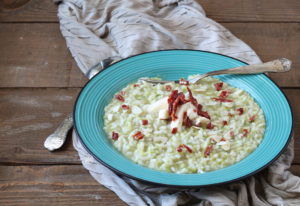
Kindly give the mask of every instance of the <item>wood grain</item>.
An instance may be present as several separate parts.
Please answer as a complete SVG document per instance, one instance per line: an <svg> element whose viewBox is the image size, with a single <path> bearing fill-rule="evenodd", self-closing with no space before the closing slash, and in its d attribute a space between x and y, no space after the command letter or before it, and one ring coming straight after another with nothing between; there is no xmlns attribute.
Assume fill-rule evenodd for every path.
<svg viewBox="0 0 300 206"><path fill-rule="evenodd" d="M204 9L208 17L220 22L293 22L300 22L300 2L297 0L284 0L286 1L278 0L267 1L259 0L255 1L249 0L228 0L224 1L220 0L213 1L209 0L196 0ZM57 6L50 0L17 0L13 1L9 0L0 1L0 22L58 22L57 13Z"/></svg>
<svg viewBox="0 0 300 206"><path fill-rule="evenodd" d="M0 24L0 74L0 87L57 87L82 86L86 80L76 65L67 48L64 38L62 37L57 23L43 24L24 24Z"/></svg>
<svg viewBox="0 0 300 206"><path fill-rule="evenodd" d="M31 205L107 205L127 205L119 199L117 195L94 180L91 176L88 171L84 169L81 165L70 165L66 166L0 166L0 205Z"/></svg>
<svg viewBox="0 0 300 206"><path fill-rule="evenodd" d="M19 24L0 24L0 74L0 87L82 87L87 80L81 73L74 60L68 51L65 41L60 33L59 25L55 23L45 24L35 23L37 24L29 24L25 23ZM282 74L272 74L271 76L280 86L287 87L300 87L300 59L297 57L300 52L300 23L288 23L284 24L270 23L266 24L252 23L223 23L230 30L238 37L246 42L256 51L263 61L267 61L281 57L285 57L290 58L293 62L293 68L290 72Z"/></svg>
<svg viewBox="0 0 300 206"><path fill-rule="evenodd" d="M7 206L14 205L64 205L127 205L119 199L118 196L108 189L97 183L81 165L69 165L67 166L0 166L0 205L5 205ZM290 171L295 175L300 176L300 165L292 165Z"/></svg>
<svg viewBox="0 0 300 206"><path fill-rule="evenodd" d="M60 150L52 153L46 150L43 146L44 139L53 132L64 118L73 110L73 106L77 95L80 89L40 89L42 88L32 89L0 89L0 96L1 107L0 116L0 162L8 164L15 164L19 163L32 164L79 164L79 158L72 145L70 134L64 147Z"/></svg>
<svg viewBox="0 0 300 206"><path fill-rule="evenodd" d="M22 88L18 89L0 89L0 100L1 104L0 121L0 163L5 164L80 164L77 153L73 148L71 138L62 150L51 153L44 149L43 143L46 137L54 131L54 130L73 108L74 102L80 89L72 88L65 89L53 88L42 89L40 88ZM295 130L295 158L294 163L300 163L300 108L299 104L300 100L300 89L286 89L284 91L289 99L294 110Z"/></svg>
<svg viewBox="0 0 300 206"><path fill-rule="evenodd" d="M300 45L300 23L290 23L292 24L284 23L278 23L258 24L249 23L241 24L229 23L223 25L227 28L235 35L249 45L258 55L264 61L268 61L279 58L284 57L292 60L292 70L287 73L278 73L270 74L270 76L275 82L281 86L286 87L300 87L300 80L300 62L298 56L300 53L300 47L297 45Z"/></svg>

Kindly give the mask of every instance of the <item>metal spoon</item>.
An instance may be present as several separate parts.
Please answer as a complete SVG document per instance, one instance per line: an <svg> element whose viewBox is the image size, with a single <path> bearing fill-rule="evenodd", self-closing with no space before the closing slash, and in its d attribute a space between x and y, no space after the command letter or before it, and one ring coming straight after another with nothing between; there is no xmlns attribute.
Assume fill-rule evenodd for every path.
<svg viewBox="0 0 300 206"><path fill-rule="evenodd" d="M47 137L44 143L44 147L51 151L58 149L63 146L64 143L66 139L67 135L68 132L73 125L73 117L72 113L71 113L63 121L53 133ZM87 73L84 75L86 75L89 80L103 69L116 62L122 59L118 56L113 56L115 57L110 57L101 61L89 69Z"/></svg>
<svg viewBox="0 0 300 206"><path fill-rule="evenodd" d="M209 72L198 76L194 78L189 80L189 84L194 84L198 82L200 80L206 77L214 75L227 74L252 74L256 73L275 72L285 72L290 70L291 68L291 61L285 58L281 58L279 59L260 64L255 64L232 68L220 70ZM181 82L177 80L173 81L153 80L151 79L142 78L141 80L154 84L174 83L179 83Z"/></svg>

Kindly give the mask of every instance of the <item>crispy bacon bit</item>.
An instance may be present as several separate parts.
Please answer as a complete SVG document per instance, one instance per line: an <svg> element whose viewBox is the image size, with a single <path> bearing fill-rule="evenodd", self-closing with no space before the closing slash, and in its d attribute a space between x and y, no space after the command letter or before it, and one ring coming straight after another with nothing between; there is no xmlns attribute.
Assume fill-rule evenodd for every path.
<svg viewBox="0 0 300 206"><path fill-rule="evenodd" d="M203 111L202 110L203 106L200 104L198 104L197 107L197 112ZM199 113L199 115L200 115L200 114Z"/></svg>
<svg viewBox="0 0 300 206"><path fill-rule="evenodd" d="M185 147L189 153L192 153L193 152L191 148L184 144L180 145L179 145L177 149L178 152L182 152L183 147Z"/></svg>
<svg viewBox="0 0 300 206"><path fill-rule="evenodd" d="M133 87L135 88L141 86L138 84L134 84Z"/></svg>
<svg viewBox="0 0 300 206"><path fill-rule="evenodd" d="M234 136L234 132L232 131L230 131L230 137L233 137Z"/></svg>
<svg viewBox="0 0 300 206"><path fill-rule="evenodd" d="M234 101L230 99L220 98L211 98L215 101L226 102L232 102Z"/></svg>
<svg viewBox="0 0 300 206"><path fill-rule="evenodd" d="M148 120L142 120L142 125L147 125L148 124Z"/></svg>
<svg viewBox="0 0 300 206"><path fill-rule="evenodd" d="M206 127L208 129L213 129L214 127L214 125L210 122L209 122Z"/></svg>
<svg viewBox="0 0 300 206"><path fill-rule="evenodd" d="M171 132L172 134L176 134L177 132L177 128L175 128L177 127L173 128Z"/></svg>
<svg viewBox="0 0 300 206"><path fill-rule="evenodd" d="M225 141L227 140L223 137L220 141Z"/></svg>
<svg viewBox="0 0 300 206"><path fill-rule="evenodd" d="M122 105L122 109L125 110L129 110L131 108L127 105Z"/></svg>
<svg viewBox="0 0 300 206"><path fill-rule="evenodd" d="M239 115L242 115L244 112L243 108L238 108L237 110L239 113Z"/></svg>
<svg viewBox="0 0 300 206"><path fill-rule="evenodd" d="M171 91L172 89L171 85L167 85L165 86L166 90L167 91Z"/></svg>
<svg viewBox="0 0 300 206"><path fill-rule="evenodd" d="M208 119L211 119L210 115L207 115L209 114L205 111L202 111L198 112L199 115L204 117Z"/></svg>
<svg viewBox="0 0 300 206"><path fill-rule="evenodd" d="M213 149L213 145L209 145L211 146L207 146L204 152L204 157L208 157L212 151Z"/></svg>
<svg viewBox="0 0 300 206"><path fill-rule="evenodd" d="M243 129L243 133L244 131L243 136L244 137L248 134L248 130L247 129Z"/></svg>
<svg viewBox="0 0 300 206"><path fill-rule="evenodd" d="M189 87L187 87L187 88L189 95L189 99L194 106L197 107L198 105L197 99L193 97L193 95ZM202 110L202 107L201 108Z"/></svg>
<svg viewBox="0 0 300 206"><path fill-rule="evenodd" d="M116 94L115 97L117 99L120 101L124 102L125 101L124 97L119 94Z"/></svg>
<svg viewBox="0 0 300 206"><path fill-rule="evenodd" d="M183 145L187 150L190 154L191 153L193 152L191 148L184 144Z"/></svg>
<svg viewBox="0 0 300 206"><path fill-rule="evenodd" d="M254 114L253 116L251 116L249 120L250 122L254 122L254 121L256 117Z"/></svg>
<svg viewBox="0 0 300 206"><path fill-rule="evenodd" d="M116 141L117 139L118 141L119 135L119 134L113 131L112 134L112 139Z"/></svg>
<svg viewBox="0 0 300 206"><path fill-rule="evenodd" d="M190 101L185 99L185 95L181 92L180 93L179 92L175 101L174 100L172 107L172 111L171 116L173 120L176 119L177 119L176 113L178 106L186 103Z"/></svg>
<svg viewBox="0 0 300 206"><path fill-rule="evenodd" d="M141 131L139 131L133 135L133 137L135 140L139 140L143 139L144 135Z"/></svg>
<svg viewBox="0 0 300 206"><path fill-rule="evenodd" d="M192 125L192 123L190 119L188 118L187 113L188 112L184 112L183 117L183 125L184 125L188 128L190 128Z"/></svg>
<svg viewBox="0 0 300 206"><path fill-rule="evenodd" d="M218 82L220 83L215 83L214 85L216 89L216 91L220 91L221 90L223 86L223 82Z"/></svg>
<svg viewBox="0 0 300 206"><path fill-rule="evenodd" d="M228 115L230 118L234 116L230 113L228 113Z"/></svg>
<svg viewBox="0 0 300 206"><path fill-rule="evenodd" d="M223 126L227 125L229 123L226 121L221 122L223 123Z"/></svg>
<svg viewBox="0 0 300 206"><path fill-rule="evenodd" d="M228 96L229 92L224 90L225 91L222 91L219 96L219 97L224 99L225 98Z"/></svg>
<svg viewBox="0 0 300 206"><path fill-rule="evenodd" d="M171 94L169 95L168 100L168 105L169 103L168 108L168 112L170 116L171 116L171 115L173 111L173 104L176 99L178 95L178 90L173 90Z"/></svg>
<svg viewBox="0 0 300 206"><path fill-rule="evenodd" d="M180 78L179 84L184 85L189 85L189 81L186 80L182 78Z"/></svg>
<svg viewBox="0 0 300 206"><path fill-rule="evenodd" d="M177 149L178 152L182 152L183 145L179 145Z"/></svg>

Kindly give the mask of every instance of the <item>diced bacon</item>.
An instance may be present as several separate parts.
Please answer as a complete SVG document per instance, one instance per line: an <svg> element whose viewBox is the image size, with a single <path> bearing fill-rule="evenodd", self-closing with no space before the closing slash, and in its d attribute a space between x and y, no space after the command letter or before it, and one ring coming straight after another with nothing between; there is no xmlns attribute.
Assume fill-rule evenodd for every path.
<svg viewBox="0 0 300 206"><path fill-rule="evenodd" d="M172 89L171 85L167 85L165 86L166 90L167 91L171 91Z"/></svg>
<svg viewBox="0 0 300 206"><path fill-rule="evenodd" d="M197 107L198 105L197 99L193 97L193 95L189 87L187 87L187 88L189 95L189 99L194 106Z"/></svg>
<svg viewBox="0 0 300 206"><path fill-rule="evenodd" d="M184 144L183 145L187 150L190 154L191 153L193 152L191 148Z"/></svg>
<svg viewBox="0 0 300 206"><path fill-rule="evenodd" d="M180 145L179 145L177 149L178 152L182 152L183 150L182 151L183 147L187 149L186 150L190 153L192 153L193 152L191 148L184 144Z"/></svg>
<svg viewBox="0 0 300 206"><path fill-rule="evenodd" d="M223 86L223 82L218 82L220 83L215 83L214 85L216 89L216 91L220 91L221 90Z"/></svg>
<svg viewBox="0 0 300 206"><path fill-rule="evenodd" d="M228 115L230 118L234 116L230 113L228 113Z"/></svg>
<svg viewBox="0 0 300 206"><path fill-rule="evenodd" d="M213 145L209 145L211 146L207 146L204 152L204 157L208 157L212 151L213 149Z"/></svg>
<svg viewBox="0 0 300 206"><path fill-rule="evenodd" d="M225 141L227 140L223 137L220 141Z"/></svg>
<svg viewBox="0 0 300 206"><path fill-rule="evenodd" d="M202 111L198 112L199 115L204 117L208 119L211 119L210 115L207 115L209 114L205 111Z"/></svg>
<svg viewBox="0 0 300 206"><path fill-rule="evenodd" d="M223 126L227 125L229 123L226 121L224 121L222 122Z"/></svg>
<svg viewBox="0 0 300 206"><path fill-rule="evenodd" d="M215 101L226 102L232 102L234 101L230 99L220 98L211 98Z"/></svg>
<svg viewBox="0 0 300 206"><path fill-rule="evenodd" d="M173 128L171 132L172 134L176 134L177 132L177 128L175 128L177 127Z"/></svg>
<svg viewBox="0 0 300 206"><path fill-rule="evenodd" d="M116 94L115 97L117 100L124 102L125 101L124 97L119 94Z"/></svg>
<svg viewBox="0 0 300 206"><path fill-rule="evenodd" d="M251 116L249 120L250 122L254 122L254 121L256 117L254 114L253 116Z"/></svg>
<svg viewBox="0 0 300 206"><path fill-rule="evenodd" d="M135 88L141 86L138 84L134 84L133 87Z"/></svg>
<svg viewBox="0 0 300 206"><path fill-rule="evenodd" d="M233 131L229 131L231 132L229 133L231 138L234 136L234 132Z"/></svg>
<svg viewBox="0 0 300 206"><path fill-rule="evenodd" d="M177 148L177 150L178 152L182 152L183 145L179 145Z"/></svg>
<svg viewBox="0 0 300 206"><path fill-rule="evenodd" d="M184 95L181 91L179 94L178 92L178 95L176 99L173 103L172 107L172 111L171 116L173 120L177 119L176 113L178 106L186 103L190 101L188 100L186 100Z"/></svg>
<svg viewBox="0 0 300 206"><path fill-rule="evenodd" d="M238 108L237 110L239 113L239 115L242 115L244 112L243 108Z"/></svg>
<svg viewBox="0 0 300 206"><path fill-rule="evenodd" d="M248 130L247 129L243 129L243 133L244 131L243 136L244 137L248 134Z"/></svg>
<svg viewBox="0 0 300 206"><path fill-rule="evenodd" d="M125 110L129 110L131 108L127 105L122 105L122 109Z"/></svg>
<svg viewBox="0 0 300 206"><path fill-rule="evenodd" d="M148 120L142 120L142 125L147 125L148 124Z"/></svg>
<svg viewBox="0 0 300 206"><path fill-rule="evenodd" d="M133 135L133 137L135 140L139 140L143 139L144 135L141 131L139 131Z"/></svg>
<svg viewBox="0 0 300 206"><path fill-rule="evenodd" d="M227 92L229 91L225 91L225 90L221 92L219 96L219 97L224 99L225 98L227 97L229 93Z"/></svg>
<svg viewBox="0 0 300 206"><path fill-rule="evenodd" d="M192 125L192 123L187 114L187 112L184 112L183 119L183 125L184 125L188 128L190 128Z"/></svg>
<svg viewBox="0 0 300 206"><path fill-rule="evenodd" d="M171 115L173 112L173 104L177 98L178 94L178 90L173 90L171 94L169 95L168 100L168 104L169 104L168 108L168 112L170 116L171 116Z"/></svg>
<svg viewBox="0 0 300 206"><path fill-rule="evenodd" d="M197 114L200 115L201 115L202 110L203 106L200 104L198 104L197 107Z"/></svg>
<svg viewBox="0 0 300 206"><path fill-rule="evenodd" d="M209 122L206 127L208 129L213 129L214 127L214 125L210 122Z"/></svg>
<svg viewBox="0 0 300 206"><path fill-rule="evenodd" d="M113 131L112 134L112 139L116 141L117 139L118 141L119 135L119 134Z"/></svg>
<svg viewBox="0 0 300 206"><path fill-rule="evenodd" d="M179 84L184 85L189 85L189 81L185 80L182 78L180 78Z"/></svg>

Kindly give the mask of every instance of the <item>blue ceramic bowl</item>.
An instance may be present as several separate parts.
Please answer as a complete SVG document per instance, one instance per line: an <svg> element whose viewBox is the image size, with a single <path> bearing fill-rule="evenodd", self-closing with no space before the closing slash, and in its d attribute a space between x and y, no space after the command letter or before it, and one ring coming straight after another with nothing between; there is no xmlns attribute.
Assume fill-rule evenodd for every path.
<svg viewBox="0 0 300 206"><path fill-rule="evenodd" d="M256 150L244 159L237 163L225 168L201 174L177 174L153 170L134 163L125 157L114 148L110 140L103 129L103 122L104 108L111 100L115 93L136 80L141 77L159 77L166 80L176 80L180 78L187 78L188 75L205 73L210 71L246 65L246 63L230 57L210 52L190 50L167 50L147 53L130 57L114 64L102 71L87 83L79 95L74 110L74 120L77 133L81 141L85 147L98 161L117 172L132 178L152 183L177 187L197 187L206 186L229 182L241 179L254 174L261 170L277 159L289 142L293 125L293 121L291 109L285 96L275 83L264 74L248 75L220 75L216 77L232 86L240 88L250 93L263 110L266 118L266 129L263 140Z"/></svg>

